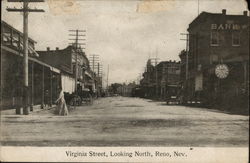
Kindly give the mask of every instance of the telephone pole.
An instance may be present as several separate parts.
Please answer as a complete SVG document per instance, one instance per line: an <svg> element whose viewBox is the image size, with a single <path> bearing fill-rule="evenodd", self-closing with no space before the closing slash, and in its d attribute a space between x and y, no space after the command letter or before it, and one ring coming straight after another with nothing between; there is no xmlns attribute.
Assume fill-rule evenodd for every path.
<svg viewBox="0 0 250 163"><path fill-rule="evenodd" d="M97 69L98 67L97 73L98 77L101 77L102 75L102 65L99 63L98 62Z"/></svg>
<svg viewBox="0 0 250 163"><path fill-rule="evenodd" d="M30 9L27 5L31 2L44 2L44 0L8 0L8 2L22 2L23 4L23 8L18 9L16 8L7 8L7 11L10 12L23 12L23 114L28 115L29 113L29 94L28 75L28 13L31 12L44 12L44 10L42 9ZM19 108L16 109L16 114L21 114L21 109Z"/></svg>
<svg viewBox="0 0 250 163"><path fill-rule="evenodd" d="M81 43L80 41L85 41L85 39L81 38L78 37L84 37L87 35L85 34L81 34L86 32L86 30L80 30L76 29L78 30L70 30L68 31L74 34L69 34L69 36L72 36L76 38L70 38L69 40L75 41L73 43L69 43L73 46L74 49L75 47L75 91L74 106L76 109L76 99L78 95L77 93L77 89L78 73L78 56L82 49L86 49L83 47L81 47L81 45L85 45L85 43Z"/></svg>
<svg viewBox="0 0 250 163"><path fill-rule="evenodd" d="M155 87L156 86L155 90L156 98L158 95L158 75L157 66L159 58L155 57L157 58L150 58L150 60L154 60L155 68L155 85L156 83Z"/></svg>
<svg viewBox="0 0 250 163"><path fill-rule="evenodd" d="M97 66L99 65L95 64L99 62L99 55L93 54L92 55L91 54L89 58L90 60L90 66L92 67L92 71L95 72L96 72L96 68L99 68Z"/></svg>
<svg viewBox="0 0 250 163"><path fill-rule="evenodd" d="M107 91L108 89L109 80L108 82L109 79L109 65L108 63L107 74Z"/></svg>
<svg viewBox="0 0 250 163"><path fill-rule="evenodd" d="M181 35L185 35L186 37L185 39L181 39L181 40L186 41L186 65L185 67L186 71L185 78L185 82L184 87L185 85L184 89L185 93L184 94L184 101L187 101L188 97L188 86L189 80L188 82L189 75L189 71L188 73L189 69L189 38L190 34L186 33L181 33Z"/></svg>
<svg viewBox="0 0 250 163"><path fill-rule="evenodd" d="M181 33L181 35L186 35L186 39L182 39L180 40L186 41L186 80L188 80L188 76L189 62L189 53L188 55L189 51L189 38L190 34L186 33Z"/></svg>

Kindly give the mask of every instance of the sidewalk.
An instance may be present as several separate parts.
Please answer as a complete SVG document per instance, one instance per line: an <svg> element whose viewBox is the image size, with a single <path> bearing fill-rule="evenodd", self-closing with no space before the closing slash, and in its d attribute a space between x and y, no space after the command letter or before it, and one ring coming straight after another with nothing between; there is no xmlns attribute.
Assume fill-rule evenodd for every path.
<svg viewBox="0 0 250 163"><path fill-rule="evenodd" d="M52 109L56 107L56 105L52 105L52 107L46 107L43 109L41 109L41 105L34 105L33 107L33 111L29 111L29 115L32 115L33 113L37 113ZM0 115L17 115L16 112L17 111L13 108L11 109L1 110L0 113ZM23 109L21 109L21 114L19 115L23 115Z"/></svg>

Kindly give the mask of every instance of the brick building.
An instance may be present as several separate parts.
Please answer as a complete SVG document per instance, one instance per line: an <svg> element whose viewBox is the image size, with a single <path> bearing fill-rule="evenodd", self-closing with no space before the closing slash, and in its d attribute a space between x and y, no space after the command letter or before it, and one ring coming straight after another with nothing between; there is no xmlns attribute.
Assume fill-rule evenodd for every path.
<svg viewBox="0 0 250 163"><path fill-rule="evenodd" d="M187 100L192 101L202 101L205 105L222 106L227 107L231 101L237 106L242 105L242 100L249 96L248 88L249 80L248 72L249 74L249 17L246 10L242 15L227 15L224 8L221 13L211 13L203 12L189 24L188 30L189 34L189 42L188 53L189 57L188 64L188 78L186 85Z"/></svg>
<svg viewBox="0 0 250 163"><path fill-rule="evenodd" d="M147 65L146 71L143 74L143 78L140 82L140 85L144 93L145 97L158 99L162 99L164 100L168 94L170 90L170 87L179 87L180 79L180 62L172 61L165 61L161 62L155 66L151 65L151 60L148 60Z"/></svg>
<svg viewBox="0 0 250 163"><path fill-rule="evenodd" d="M159 97L162 99L166 99L166 98L172 90L176 90L176 95L178 91L180 84L180 62L173 61L169 60L171 61L165 61L161 62L156 66L157 72L157 79L158 77L157 84L157 89L158 89L157 93L158 93L157 97Z"/></svg>
<svg viewBox="0 0 250 163"><path fill-rule="evenodd" d="M61 85L65 93L66 92L70 94L71 94L76 91L75 90L76 86L75 85L75 78L76 74L75 70L76 62L76 54L77 56L77 87L80 89L87 88L91 89L95 89L94 83L95 79L95 75L94 74L90 69L89 65L89 61L84 52L80 50L78 51L77 52L74 46L69 46L63 49L56 48L55 50L52 50L48 47L46 51L37 51L38 54L39 52L40 57L38 58L43 61L60 69L61 71Z"/></svg>

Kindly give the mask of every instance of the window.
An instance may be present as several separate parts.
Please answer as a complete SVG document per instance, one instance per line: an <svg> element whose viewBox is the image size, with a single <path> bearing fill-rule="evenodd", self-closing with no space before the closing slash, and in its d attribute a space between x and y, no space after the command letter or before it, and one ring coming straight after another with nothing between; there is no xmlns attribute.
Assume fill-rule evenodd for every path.
<svg viewBox="0 0 250 163"><path fill-rule="evenodd" d="M232 35L232 46L240 46L240 33L238 32L233 32Z"/></svg>
<svg viewBox="0 0 250 163"><path fill-rule="evenodd" d="M3 43L6 45L11 45L11 29L5 26L3 26L3 33L2 38L3 36L2 40L3 38Z"/></svg>
<svg viewBox="0 0 250 163"><path fill-rule="evenodd" d="M13 46L16 46L14 47L19 48L19 34L17 32L13 32L13 39L12 37L13 41L12 39Z"/></svg>
<svg viewBox="0 0 250 163"><path fill-rule="evenodd" d="M211 46L218 46L219 44L219 36L218 32L213 32L215 31L211 32Z"/></svg>

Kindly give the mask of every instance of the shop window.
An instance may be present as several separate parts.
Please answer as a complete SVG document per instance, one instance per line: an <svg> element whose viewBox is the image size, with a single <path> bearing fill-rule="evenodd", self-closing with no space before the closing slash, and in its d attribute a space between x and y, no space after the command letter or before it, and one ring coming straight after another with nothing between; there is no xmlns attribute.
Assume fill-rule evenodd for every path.
<svg viewBox="0 0 250 163"><path fill-rule="evenodd" d="M232 35L232 46L240 46L240 33L238 32L233 32Z"/></svg>
<svg viewBox="0 0 250 163"><path fill-rule="evenodd" d="M211 32L211 41L210 42L211 46L219 46L219 33L217 32L213 32L215 31Z"/></svg>

